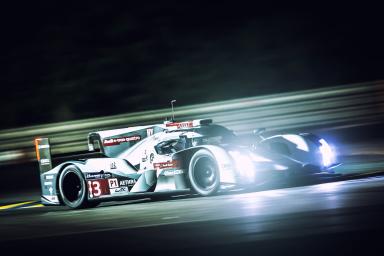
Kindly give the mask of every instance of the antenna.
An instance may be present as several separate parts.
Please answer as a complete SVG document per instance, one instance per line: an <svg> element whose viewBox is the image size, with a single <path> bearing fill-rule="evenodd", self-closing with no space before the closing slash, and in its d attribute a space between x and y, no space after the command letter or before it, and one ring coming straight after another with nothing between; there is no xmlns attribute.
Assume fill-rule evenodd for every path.
<svg viewBox="0 0 384 256"><path fill-rule="evenodd" d="M175 120L174 115L174 106L173 105L175 101L176 103L176 100L171 100L172 115L172 122Z"/></svg>

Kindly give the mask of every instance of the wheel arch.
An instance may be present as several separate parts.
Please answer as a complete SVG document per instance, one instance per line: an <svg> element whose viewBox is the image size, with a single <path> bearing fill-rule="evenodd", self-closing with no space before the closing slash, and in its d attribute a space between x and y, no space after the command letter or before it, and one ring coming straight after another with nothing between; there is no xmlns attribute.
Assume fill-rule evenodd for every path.
<svg viewBox="0 0 384 256"><path fill-rule="evenodd" d="M63 200L61 196L60 189L60 177L62 173L65 169L67 167L71 165L73 165L78 168L83 176L83 177L85 181L84 171L83 173L82 166L84 165L78 162L73 161L69 161L61 164L57 173L56 180L56 189L58 198L60 202L60 204L64 204Z"/></svg>
<svg viewBox="0 0 384 256"><path fill-rule="evenodd" d="M220 183L226 183L233 184L237 183L236 172L233 166L232 160L225 149L221 147L210 145L202 146L187 149L187 150L180 151L174 154L174 160L181 160L181 167L185 172L185 178L188 179L189 168L189 164L192 157L196 152L202 149L206 150L211 153L215 160L216 161L220 176Z"/></svg>
<svg viewBox="0 0 384 256"><path fill-rule="evenodd" d="M181 151L178 152L173 155L173 159L176 160L181 161L181 167L186 171L185 175L187 176L189 171L189 164L191 159L196 152L200 150L204 149L208 151L212 154L216 161L217 161L215 154L209 148L202 146L201 147L197 147L191 148Z"/></svg>
<svg viewBox="0 0 384 256"><path fill-rule="evenodd" d="M221 184L219 164L215 156L211 150L202 147L202 148L197 149L188 162L188 171L186 175L188 179L191 189L197 193L202 196L207 196L215 194L219 189Z"/></svg>

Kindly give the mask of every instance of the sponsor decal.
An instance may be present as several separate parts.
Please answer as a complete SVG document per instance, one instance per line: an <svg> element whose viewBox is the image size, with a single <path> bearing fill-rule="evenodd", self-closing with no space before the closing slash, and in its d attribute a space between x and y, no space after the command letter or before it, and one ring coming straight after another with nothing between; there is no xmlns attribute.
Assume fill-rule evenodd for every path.
<svg viewBox="0 0 384 256"><path fill-rule="evenodd" d="M142 157L142 162L146 162L148 158L148 156L146 150L144 150Z"/></svg>
<svg viewBox="0 0 384 256"><path fill-rule="evenodd" d="M152 136L154 133L154 129L152 128L148 128L147 131L147 137Z"/></svg>
<svg viewBox="0 0 384 256"><path fill-rule="evenodd" d="M103 145L106 146L113 146L118 145L122 143L133 141L137 141L141 139L142 138L138 135L133 135L135 136L126 137L116 138L104 139L103 141Z"/></svg>
<svg viewBox="0 0 384 256"><path fill-rule="evenodd" d="M44 182L44 185L47 186L51 186L52 184L52 182L51 181L48 181Z"/></svg>
<svg viewBox="0 0 384 256"><path fill-rule="evenodd" d="M103 173L97 172L95 173L87 173L86 175L86 179L107 179L112 177L112 174L108 173Z"/></svg>
<svg viewBox="0 0 384 256"><path fill-rule="evenodd" d="M48 159L41 159L40 162L41 165L49 165L50 164L50 160Z"/></svg>
<svg viewBox="0 0 384 256"><path fill-rule="evenodd" d="M46 175L45 178L47 180L51 180L55 177L52 175Z"/></svg>
<svg viewBox="0 0 384 256"><path fill-rule="evenodd" d="M183 170L165 170L163 173L164 176L172 176L180 174L183 174L184 173Z"/></svg>
<svg viewBox="0 0 384 256"><path fill-rule="evenodd" d="M43 197L44 197L48 200L54 202L58 202L58 196L52 195L43 195Z"/></svg>
<svg viewBox="0 0 384 256"><path fill-rule="evenodd" d="M162 162L158 163L154 163L153 165L155 169L161 169L172 168L176 168L180 166L178 160L172 160L174 161Z"/></svg>
<svg viewBox="0 0 384 256"><path fill-rule="evenodd" d="M110 169L117 169L115 161L114 163L113 161L110 165Z"/></svg>
<svg viewBox="0 0 384 256"><path fill-rule="evenodd" d="M38 149L46 149L50 147L49 145L38 145Z"/></svg>
<svg viewBox="0 0 384 256"><path fill-rule="evenodd" d="M167 122L166 127L176 127L177 129L186 128L192 128L193 126L193 121L187 121L185 122L178 122L168 123Z"/></svg>
<svg viewBox="0 0 384 256"><path fill-rule="evenodd" d="M118 188L119 186L118 180L115 178L111 179L108 179L109 188Z"/></svg>
<svg viewBox="0 0 384 256"><path fill-rule="evenodd" d="M100 179L98 180L91 180L87 182L88 186L89 195L89 198L94 198L99 197L104 195L108 195L110 194L109 183L107 179Z"/></svg>
<svg viewBox="0 0 384 256"><path fill-rule="evenodd" d="M132 179L128 180L121 180L119 183L120 186L129 186L133 185L138 181L135 179Z"/></svg>
<svg viewBox="0 0 384 256"><path fill-rule="evenodd" d="M128 187L126 187L122 186L124 187L112 188L110 190L111 195L116 195L127 194L129 192Z"/></svg>

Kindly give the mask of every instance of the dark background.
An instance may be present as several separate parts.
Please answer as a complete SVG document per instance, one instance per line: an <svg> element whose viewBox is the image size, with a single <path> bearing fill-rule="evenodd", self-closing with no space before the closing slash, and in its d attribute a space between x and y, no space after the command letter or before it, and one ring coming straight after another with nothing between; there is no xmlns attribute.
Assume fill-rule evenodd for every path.
<svg viewBox="0 0 384 256"><path fill-rule="evenodd" d="M2 5L0 100L1 129L51 122L62 121L168 107L170 99L177 99L177 106L273 93L384 79L383 28L382 10L379 6L348 3L344 5L310 3L306 6L292 4L281 6L276 3L269 5L252 2L230 1L157 1L149 2L127 1L37 1L18 1Z"/></svg>

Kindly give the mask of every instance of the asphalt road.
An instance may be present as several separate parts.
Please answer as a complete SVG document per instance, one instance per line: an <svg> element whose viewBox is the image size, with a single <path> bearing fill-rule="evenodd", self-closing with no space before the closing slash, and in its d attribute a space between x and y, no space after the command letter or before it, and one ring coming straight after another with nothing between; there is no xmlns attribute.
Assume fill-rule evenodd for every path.
<svg viewBox="0 0 384 256"><path fill-rule="evenodd" d="M1 255L22 254L32 253L62 255L119 255L140 254L151 255L159 254L178 255L265 255L317 255L342 253L343 255L357 253L381 255L384 226L384 175L370 175L364 178L293 187L288 187L263 191L226 193L204 198L191 195L175 196L159 200L141 198L130 201L105 203L95 209L77 210L70 210L64 207L52 207L18 208L11 210L0 211L0 247Z"/></svg>
<svg viewBox="0 0 384 256"><path fill-rule="evenodd" d="M222 193L212 197L200 197L188 194L182 195L166 195L161 198L152 199L143 197L127 201L102 203L98 208L81 210L71 210L64 207L43 207L39 201L39 180L35 162L24 166L16 165L11 169L3 167L2 176L3 184L0 190L0 255L28 255L32 254L67 255L216 255L359 255L381 255L383 250L384 232L384 154L379 141L376 146L360 144L339 149L344 155L340 160L344 164L336 169L338 175L329 177L319 176L288 182L277 182L267 183L250 191L238 191L227 193Z"/></svg>

